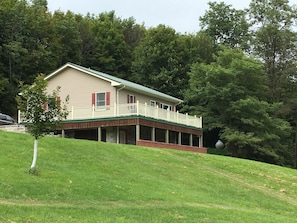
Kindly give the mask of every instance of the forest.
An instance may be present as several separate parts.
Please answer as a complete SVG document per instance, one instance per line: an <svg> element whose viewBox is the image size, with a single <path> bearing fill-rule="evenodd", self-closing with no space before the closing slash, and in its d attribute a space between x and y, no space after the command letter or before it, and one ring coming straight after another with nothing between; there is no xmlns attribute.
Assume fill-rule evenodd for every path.
<svg viewBox="0 0 297 223"><path fill-rule="evenodd" d="M47 7L47 0L0 0L0 112L15 116L17 111L16 96L19 91L19 83L31 84L39 73L48 74L68 62L84 66L144 85L184 100L179 109L182 112L203 117L203 128L205 135L205 147L212 147L218 138L224 142L226 152L231 156L297 168L297 75L296 71L297 39L296 25L297 19L297 9L286 0L251 0L248 9L240 10L222 2L208 2L209 8L202 17L197 16L198 33L178 33L174 29L163 24L148 28L143 24L137 24L133 17L123 19L116 16L114 11L101 13L97 15L91 14L84 15L60 11L50 12Z"/></svg>

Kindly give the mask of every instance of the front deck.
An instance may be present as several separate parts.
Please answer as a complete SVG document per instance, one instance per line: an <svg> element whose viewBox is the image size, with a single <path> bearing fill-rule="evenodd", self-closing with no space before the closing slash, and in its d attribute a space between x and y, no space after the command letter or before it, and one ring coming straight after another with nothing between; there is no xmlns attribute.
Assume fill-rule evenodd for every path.
<svg viewBox="0 0 297 223"><path fill-rule="evenodd" d="M203 147L202 117L191 116L187 114L182 114L177 111L175 112L137 102L138 103L120 104L115 104L111 106L76 107L72 106L69 110L68 117L62 123L63 126L61 131L62 137L67 137L117 143L164 148L206 153L207 150Z"/></svg>

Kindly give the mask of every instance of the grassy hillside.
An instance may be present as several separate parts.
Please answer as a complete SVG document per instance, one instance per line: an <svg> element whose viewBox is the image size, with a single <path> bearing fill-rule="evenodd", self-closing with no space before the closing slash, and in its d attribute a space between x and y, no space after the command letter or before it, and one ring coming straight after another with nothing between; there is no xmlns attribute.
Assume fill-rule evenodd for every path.
<svg viewBox="0 0 297 223"><path fill-rule="evenodd" d="M111 144L80 140L53 138L44 138L40 140L37 164L39 172L38 176L28 174L33 152L33 138L27 135L10 133L0 131L0 222L163 222L229 222L278 222L297 222L296 214L297 206L297 171L291 169L250 161L221 156L198 154L170 150Z"/></svg>

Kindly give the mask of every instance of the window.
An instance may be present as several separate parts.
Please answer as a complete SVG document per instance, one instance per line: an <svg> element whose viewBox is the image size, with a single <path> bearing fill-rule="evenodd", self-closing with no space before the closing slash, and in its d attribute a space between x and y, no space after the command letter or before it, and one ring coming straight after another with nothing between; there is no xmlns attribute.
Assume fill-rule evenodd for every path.
<svg viewBox="0 0 297 223"><path fill-rule="evenodd" d="M110 104L110 92L96 92L98 93L93 93L92 96L92 105L96 107L97 111L99 108L100 110L102 109L106 109Z"/></svg>
<svg viewBox="0 0 297 223"><path fill-rule="evenodd" d="M161 108L166 110L171 111L172 110L171 105L165 104L161 104Z"/></svg>
<svg viewBox="0 0 297 223"><path fill-rule="evenodd" d="M96 104L94 105L99 106L105 106L106 104L106 93L104 92L100 93L96 93Z"/></svg>
<svg viewBox="0 0 297 223"><path fill-rule="evenodd" d="M129 94L128 97L128 103L136 103L136 97L133 95Z"/></svg>
<svg viewBox="0 0 297 223"><path fill-rule="evenodd" d="M61 107L61 101L59 96L56 97L58 98L49 97L46 102L44 102L43 106L45 111L54 109L59 109L60 111Z"/></svg>
<svg viewBox="0 0 297 223"><path fill-rule="evenodd" d="M127 98L127 102L128 104L132 104L136 103L136 97L134 95L128 94ZM136 106L134 105L132 105L128 107L129 110L134 111L136 110Z"/></svg>
<svg viewBox="0 0 297 223"><path fill-rule="evenodd" d="M150 100L150 105L152 106L156 106L156 101L152 100Z"/></svg>

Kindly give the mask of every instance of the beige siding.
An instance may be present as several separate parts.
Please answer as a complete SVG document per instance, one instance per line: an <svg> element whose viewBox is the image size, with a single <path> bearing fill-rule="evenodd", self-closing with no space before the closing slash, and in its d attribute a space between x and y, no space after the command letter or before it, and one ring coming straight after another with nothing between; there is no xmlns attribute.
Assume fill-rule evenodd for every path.
<svg viewBox="0 0 297 223"><path fill-rule="evenodd" d="M131 91L124 89L120 91L119 92L119 103L122 104L126 104L127 102L127 95L130 94L135 96L137 101L139 101L139 103L143 104L147 103L149 106L151 100L161 103L169 105L171 105L174 109L175 111L175 105L168 101L157 98L136 92Z"/></svg>
<svg viewBox="0 0 297 223"><path fill-rule="evenodd" d="M71 108L72 106L76 108L79 107L92 107L92 93L101 92L110 92L110 103L112 106L116 99L116 92L115 88L111 86L110 82L106 81L71 68L67 68L67 69L48 80L48 91L51 92L58 86L62 87L60 95L61 97L61 101L65 99L68 94L70 98L68 107Z"/></svg>

